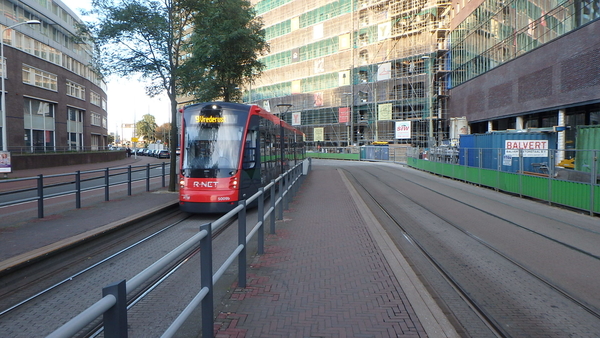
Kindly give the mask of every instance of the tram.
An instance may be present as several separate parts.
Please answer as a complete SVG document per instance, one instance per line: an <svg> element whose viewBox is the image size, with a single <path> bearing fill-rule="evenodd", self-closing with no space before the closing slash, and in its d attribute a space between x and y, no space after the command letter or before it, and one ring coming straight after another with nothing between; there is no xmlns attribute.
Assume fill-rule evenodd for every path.
<svg viewBox="0 0 600 338"><path fill-rule="evenodd" d="M225 213L237 206L240 200L247 199L284 172L305 158L304 134L269 112L258 106L227 102L207 102L187 106L182 110L179 194L179 204L182 211L194 213Z"/></svg>

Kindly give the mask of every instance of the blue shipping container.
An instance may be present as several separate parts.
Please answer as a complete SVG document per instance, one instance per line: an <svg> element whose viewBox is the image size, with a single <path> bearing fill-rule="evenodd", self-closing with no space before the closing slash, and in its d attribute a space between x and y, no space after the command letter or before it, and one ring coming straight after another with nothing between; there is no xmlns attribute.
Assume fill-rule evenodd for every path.
<svg viewBox="0 0 600 338"><path fill-rule="evenodd" d="M459 152L459 164L464 165L508 172L519 172L520 170L534 172L539 172L540 163L545 163L549 166L553 165L548 157L552 154L547 150L555 150L557 146L557 138L556 133L508 132L507 133L501 132L481 134L460 135Z"/></svg>
<svg viewBox="0 0 600 338"><path fill-rule="evenodd" d="M389 145L374 145L372 146L362 146L360 149L360 160L389 160Z"/></svg>

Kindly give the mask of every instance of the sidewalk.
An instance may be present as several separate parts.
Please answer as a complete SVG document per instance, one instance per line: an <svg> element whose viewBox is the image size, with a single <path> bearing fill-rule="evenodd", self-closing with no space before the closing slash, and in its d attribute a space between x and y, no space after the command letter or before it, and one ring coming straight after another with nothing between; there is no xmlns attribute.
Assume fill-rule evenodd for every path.
<svg viewBox="0 0 600 338"><path fill-rule="evenodd" d="M222 305L215 324L215 337L454 337L458 336L387 234L340 171L332 166L312 165L313 169L306 179L282 221L278 222L276 235L269 235L264 254L255 258L249 269L247 288L239 288L234 283L230 296Z"/></svg>

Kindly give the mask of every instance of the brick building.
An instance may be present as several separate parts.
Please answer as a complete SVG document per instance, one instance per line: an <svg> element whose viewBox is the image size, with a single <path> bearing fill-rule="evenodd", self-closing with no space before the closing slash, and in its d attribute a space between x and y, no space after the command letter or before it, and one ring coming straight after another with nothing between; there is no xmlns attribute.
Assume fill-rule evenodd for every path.
<svg viewBox="0 0 600 338"><path fill-rule="evenodd" d="M5 135L6 144L2 144L3 148L14 153L47 152L70 150L93 150L104 149L107 145L107 107L106 85L90 65L92 58L93 46L77 38L76 23L81 20L59 0L50 1L40 0L0 0L0 28L3 32L4 52L6 67L4 82L6 108L5 127L0 121L0 127ZM24 22L37 20L40 24L28 24Z"/></svg>

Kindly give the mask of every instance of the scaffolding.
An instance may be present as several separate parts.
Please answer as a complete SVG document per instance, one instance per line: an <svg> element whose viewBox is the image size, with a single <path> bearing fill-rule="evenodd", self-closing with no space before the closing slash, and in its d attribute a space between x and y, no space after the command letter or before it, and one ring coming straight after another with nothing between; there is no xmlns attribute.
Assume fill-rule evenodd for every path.
<svg viewBox="0 0 600 338"><path fill-rule="evenodd" d="M294 0L264 0L252 2L263 20L270 51L262 60L267 66L260 79L247 90L246 101L273 108L280 103L291 103L293 112L297 113L298 128L305 132L308 141L330 146L360 145L378 141L428 147L447 139L445 103L446 95L446 41L450 20L450 2L446 0L417 0L403 1L381 0L340 0L336 1ZM410 139L395 139L396 121L411 121L412 135Z"/></svg>

